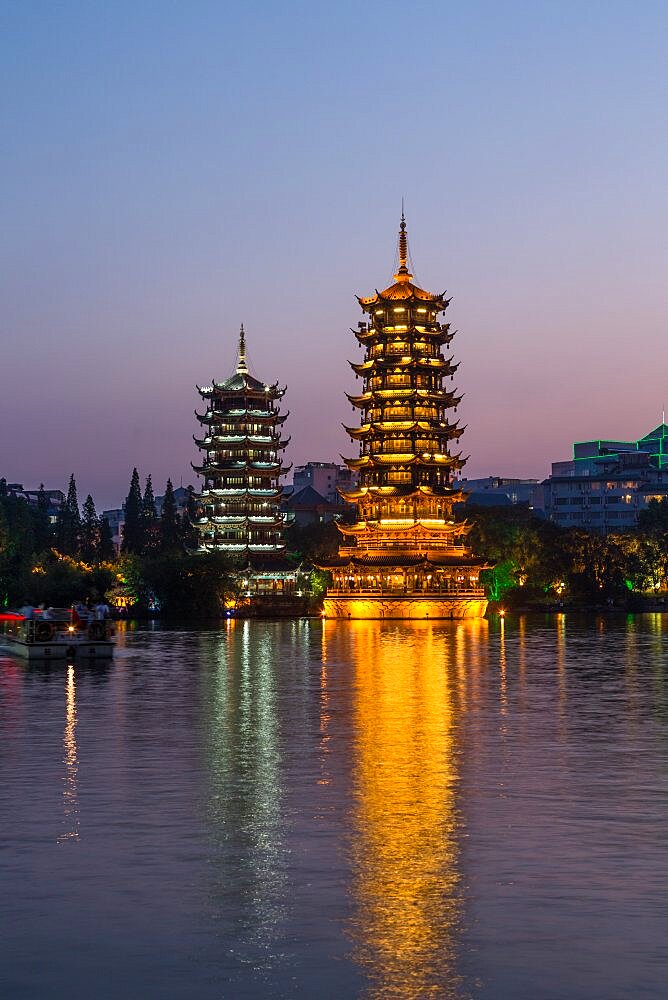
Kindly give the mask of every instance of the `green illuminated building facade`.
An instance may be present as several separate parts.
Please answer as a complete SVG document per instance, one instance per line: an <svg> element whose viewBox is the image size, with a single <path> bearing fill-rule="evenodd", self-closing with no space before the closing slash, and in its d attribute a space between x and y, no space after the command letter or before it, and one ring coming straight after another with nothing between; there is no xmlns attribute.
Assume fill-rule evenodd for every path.
<svg viewBox="0 0 668 1000"><path fill-rule="evenodd" d="M651 500L668 496L668 426L664 422L636 441L600 439L574 443L574 458L570 461L553 463L551 476L542 484L544 509L547 516L562 527L580 527L605 533L633 528L637 523L639 514Z"/></svg>

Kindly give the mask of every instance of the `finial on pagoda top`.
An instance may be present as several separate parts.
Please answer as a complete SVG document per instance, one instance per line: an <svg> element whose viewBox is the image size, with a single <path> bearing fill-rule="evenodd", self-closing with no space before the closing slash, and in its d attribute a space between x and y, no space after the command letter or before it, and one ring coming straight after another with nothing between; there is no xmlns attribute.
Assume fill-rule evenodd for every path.
<svg viewBox="0 0 668 1000"><path fill-rule="evenodd" d="M246 358L245 335L243 323L242 323L240 328L238 354L238 361L236 370L238 374L244 374L248 373L248 368L246 362Z"/></svg>
<svg viewBox="0 0 668 1000"><path fill-rule="evenodd" d="M408 269L408 241L406 229L406 224L404 212L404 203L402 197L402 209L399 236L398 250L399 264L398 272L394 275L396 282L409 282L413 276Z"/></svg>

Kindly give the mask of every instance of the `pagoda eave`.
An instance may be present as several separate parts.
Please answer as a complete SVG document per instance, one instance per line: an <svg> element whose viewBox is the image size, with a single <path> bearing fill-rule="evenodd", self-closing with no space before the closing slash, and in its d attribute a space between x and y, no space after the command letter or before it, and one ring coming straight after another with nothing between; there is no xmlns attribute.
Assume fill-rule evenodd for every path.
<svg viewBox="0 0 668 1000"><path fill-rule="evenodd" d="M216 498L233 500L237 501L250 499L270 502L278 500L281 495L281 489L248 489L243 487L237 488L211 487L201 492L200 496L206 503L206 499L210 496Z"/></svg>
<svg viewBox="0 0 668 1000"><path fill-rule="evenodd" d="M392 535L404 533L425 533L425 537L429 536L432 540L444 535L448 537L457 536L466 533L460 530L460 524L450 521L421 518L416 520L405 520L397 519L397 523L391 523L386 519L372 522L366 521L360 521L351 525L339 523L337 525L339 531L343 534L363 538L378 540L385 534Z"/></svg>
<svg viewBox="0 0 668 1000"><path fill-rule="evenodd" d="M415 569L419 567L425 570L444 568L456 568L475 569L479 571L490 568L490 564L474 556L464 556L457 554L439 556L433 552L428 555L418 553L405 553L360 554L355 556L345 555L333 556L321 559L314 563L318 569L328 570L342 568L363 568L382 567L393 568L399 571L405 568Z"/></svg>

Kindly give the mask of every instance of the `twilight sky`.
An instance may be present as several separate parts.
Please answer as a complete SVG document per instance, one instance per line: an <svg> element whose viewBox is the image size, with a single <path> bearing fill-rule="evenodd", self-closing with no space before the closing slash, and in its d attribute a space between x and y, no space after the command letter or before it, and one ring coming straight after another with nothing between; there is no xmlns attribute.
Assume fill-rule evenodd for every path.
<svg viewBox="0 0 668 1000"><path fill-rule="evenodd" d="M362 317L353 294L368 294L391 281L402 195L417 281L429 290L448 290L462 404L467 475L545 476L551 461L570 457L571 441L596 437L635 438L657 425L668 392L668 59L668 8L662 0L421 3L131 2L0 0L0 337L0 475L31 486L64 487L73 470L82 496L91 491L99 508L121 503L134 464L162 491L166 478L193 483L195 385L226 377L234 367L238 324L246 324L250 367L259 378L287 383L289 461L334 460L357 451L339 426L353 415L343 393L356 385L346 360L362 353L349 330Z"/></svg>

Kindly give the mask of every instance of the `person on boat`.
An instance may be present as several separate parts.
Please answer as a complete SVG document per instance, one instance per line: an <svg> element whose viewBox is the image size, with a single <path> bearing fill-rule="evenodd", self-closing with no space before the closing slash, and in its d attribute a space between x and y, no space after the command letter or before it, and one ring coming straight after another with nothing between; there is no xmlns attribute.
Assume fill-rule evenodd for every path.
<svg viewBox="0 0 668 1000"><path fill-rule="evenodd" d="M107 604L101 599L95 606L94 610L95 616L95 621L104 621L109 615L110 610Z"/></svg>
<svg viewBox="0 0 668 1000"><path fill-rule="evenodd" d="M34 607L30 601L26 599L23 604L19 611L25 620L30 620L34 618Z"/></svg>
<svg viewBox="0 0 668 1000"><path fill-rule="evenodd" d="M77 602L73 605L72 612L72 623L77 627L85 627L88 621L88 612L85 606L82 602Z"/></svg>

